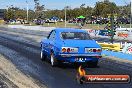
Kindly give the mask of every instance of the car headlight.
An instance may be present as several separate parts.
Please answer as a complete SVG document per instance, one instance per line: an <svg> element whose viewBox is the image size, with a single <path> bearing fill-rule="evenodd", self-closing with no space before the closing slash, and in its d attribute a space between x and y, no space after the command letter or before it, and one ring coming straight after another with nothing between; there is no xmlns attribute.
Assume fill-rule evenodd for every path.
<svg viewBox="0 0 132 88"><path fill-rule="evenodd" d="M78 52L78 48L72 47L62 47L61 52L64 53L77 53Z"/></svg>

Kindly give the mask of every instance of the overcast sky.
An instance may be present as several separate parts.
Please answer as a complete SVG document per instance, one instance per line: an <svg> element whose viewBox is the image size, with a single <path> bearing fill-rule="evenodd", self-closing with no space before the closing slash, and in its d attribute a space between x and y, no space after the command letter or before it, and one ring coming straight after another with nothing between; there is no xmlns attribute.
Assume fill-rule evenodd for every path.
<svg viewBox="0 0 132 88"><path fill-rule="evenodd" d="M85 3L86 5L87 6L94 7L97 1L104 1L102 0L39 0L41 4L44 4L47 10L48 9L63 9L65 5L66 6L70 6L72 8L79 7L80 5ZM26 0L0 0L0 9L4 9L11 5L22 8L26 8ZM111 0L109 1L115 2L118 6L125 5L131 2L129 1L131 0ZM27 0L29 4L29 8L32 9L34 9L34 0Z"/></svg>

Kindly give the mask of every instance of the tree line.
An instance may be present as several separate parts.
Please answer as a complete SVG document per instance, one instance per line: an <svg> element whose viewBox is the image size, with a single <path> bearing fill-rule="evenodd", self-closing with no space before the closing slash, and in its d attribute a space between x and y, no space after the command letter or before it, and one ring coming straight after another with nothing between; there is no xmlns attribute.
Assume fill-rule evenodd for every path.
<svg viewBox="0 0 132 88"><path fill-rule="evenodd" d="M34 0L35 4L35 10L29 10L29 20L32 21L34 19L44 19L49 18L53 16L56 16L62 19L66 18L65 17L65 13L64 12L66 8L67 16L67 20L69 20L75 18L76 18L81 15L86 16L84 17L88 18L92 16L101 17L108 17L108 14L113 14L111 13L117 14L118 17L123 17L130 18L130 4L128 4L124 6L117 6L114 2L110 2L109 0L100 1L96 2L95 7L86 6L85 4L82 4L80 7L72 9L70 6L66 6L64 9L60 10L56 9L57 10L51 10L49 9L45 10L45 5L40 5L39 0ZM26 19L26 9L21 9L17 7L11 6L5 11L5 19L15 19L17 18Z"/></svg>

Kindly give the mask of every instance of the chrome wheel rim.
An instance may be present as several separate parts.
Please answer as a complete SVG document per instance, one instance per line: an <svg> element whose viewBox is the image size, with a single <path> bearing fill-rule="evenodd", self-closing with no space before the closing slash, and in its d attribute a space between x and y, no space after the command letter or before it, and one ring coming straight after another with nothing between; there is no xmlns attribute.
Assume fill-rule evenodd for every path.
<svg viewBox="0 0 132 88"><path fill-rule="evenodd" d="M41 60L43 57L43 52L41 50Z"/></svg>
<svg viewBox="0 0 132 88"><path fill-rule="evenodd" d="M51 65L54 66L54 59L52 54L51 57Z"/></svg>

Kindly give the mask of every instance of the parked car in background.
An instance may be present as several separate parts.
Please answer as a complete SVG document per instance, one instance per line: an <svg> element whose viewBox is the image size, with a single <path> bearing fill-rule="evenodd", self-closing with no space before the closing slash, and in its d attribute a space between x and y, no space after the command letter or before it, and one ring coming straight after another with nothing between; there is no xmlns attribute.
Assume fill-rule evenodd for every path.
<svg viewBox="0 0 132 88"><path fill-rule="evenodd" d="M40 19L34 19L33 22L34 23L37 25L42 25L44 22L44 20Z"/></svg>
<svg viewBox="0 0 132 88"><path fill-rule="evenodd" d="M46 39L42 39L41 44L41 59L43 60L47 59L46 58L50 60L52 66L56 66L57 65L61 62L76 63L82 64L86 64L94 66L97 66L99 58L101 58L101 51L102 51L101 47L97 44L95 40L91 39L87 31L79 29L62 28L58 28L51 31Z"/></svg>

